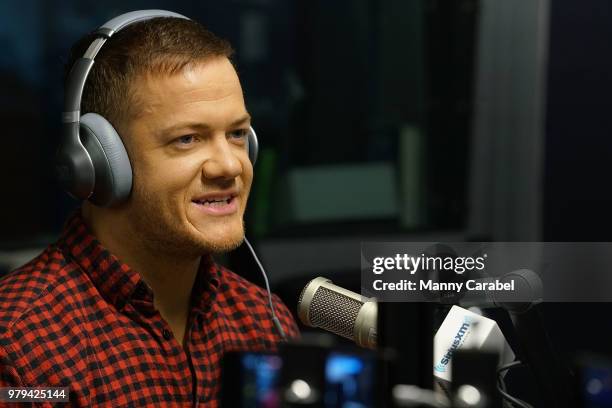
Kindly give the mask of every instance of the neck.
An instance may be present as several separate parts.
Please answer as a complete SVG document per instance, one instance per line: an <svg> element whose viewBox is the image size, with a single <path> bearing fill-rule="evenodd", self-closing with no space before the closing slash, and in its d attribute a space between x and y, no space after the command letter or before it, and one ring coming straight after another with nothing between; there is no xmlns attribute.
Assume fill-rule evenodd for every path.
<svg viewBox="0 0 612 408"><path fill-rule="evenodd" d="M154 295L154 304L156 308L173 329L175 336L181 341L189 313L190 299L192 290L199 267L201 256L184 256L180 254L167 252L162 248L152 248L147 245L139 238L139 233L131 228L131 224L120 211L96 207L86 202L82 208L83 217L88 224L95 237L115 256L139 274L152 290Z"/></svg>

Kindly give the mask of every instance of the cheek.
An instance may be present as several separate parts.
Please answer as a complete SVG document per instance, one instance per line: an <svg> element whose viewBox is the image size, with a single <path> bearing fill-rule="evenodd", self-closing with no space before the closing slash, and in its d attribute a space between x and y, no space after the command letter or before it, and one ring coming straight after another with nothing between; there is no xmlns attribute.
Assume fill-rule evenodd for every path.
<svg viewBox="0 0 612 408"><path fill-rule="evenodd" d="M250 161L244 165L243 166L243 172L241 176L243 187L244 188L247 195L249 194L252 185L253 179L253 169L251 164Z"/></svg>
<svg viewBox="0 0 612 408"><path fill-rule="evenodd" d="M194 161L180 160L182 161L162 160L153 160L143 161L138 167L134 169L134 187L146 191L150 194L158 195L160 200L174 199L178 199L182 200L185 192L198 176L199 172L199 164Z"/></svg>

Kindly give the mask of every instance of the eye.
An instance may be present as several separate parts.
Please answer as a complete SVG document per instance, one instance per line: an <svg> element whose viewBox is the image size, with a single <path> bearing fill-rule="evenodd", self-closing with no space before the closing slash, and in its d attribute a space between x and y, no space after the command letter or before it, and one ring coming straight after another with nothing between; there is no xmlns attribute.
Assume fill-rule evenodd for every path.
<svg viewBox="0 0 612 408"><path fill-rule="evenodd" d="M174 142L181 146L186 146L192 144L197 141L196 137L197 136L192 134L190 135L184 135L179 137L174 140Z"/></svg>
<svg viewBox="0 0 612 408"><path fill-rule="evenodd" d="M230 132L229 135L231 139L242 141L240 140L246 140L250 130L248 129L238 129Z"/></svg>

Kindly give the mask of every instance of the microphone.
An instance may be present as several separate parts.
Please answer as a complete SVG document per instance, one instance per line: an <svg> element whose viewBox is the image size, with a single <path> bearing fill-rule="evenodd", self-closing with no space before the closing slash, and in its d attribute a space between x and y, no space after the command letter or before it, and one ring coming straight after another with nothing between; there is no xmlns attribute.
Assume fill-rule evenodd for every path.
<svg viewBox="0 0 612 408"><path fill-rule="evenodd" d="M451 381L453 355L460 349L469 349L495 352L499 357L499 366L513 361L515 357L514 353L496 322L493 320L470 311L458 306L453 306L434 337L434 376L447 381Z"/></svg>
<svg viewBox="0 0 612 408"><path fill-rule="evenodd" d="M335 334L353 341L359 346L372 349L376 348L377 333L376 329L377 315L377 305L374 299L365 298L358 294L335 285L328 278L318 277L309 282L301 292L298 302L298 315L302 323L310 327L321 328Z"/></svg>
<svg viewBox="0 0 612 408"><path fill-rule="evenodd" d="M333 284L328 278L319 277L310 281L301 292L298 304L298 316L305 325L323 329L351 340L361 347L375 348L377 336L377 302L372 298L365 298L358 294ZM451 379L449 367L454 351L463 347L496 351L500 356L500 363L512 361L515 356L495 321L454 305L435 335L434 342L435 365L434 372L437 377L447 380Z"/></svg>
<svg viewBox="0 0 612 408"><path fill-rule="evenodd" d="M472 307L487 308L491 307L504 309L511 313L514 312L521 313L527 311L534 305L542 302L543 287L541 277L531 270L527 269L520 269L505 274L498 279L500 283L508 283L513 282L515 289L510 292L503 291L499 292L490 290L468 291L461 293L458 302L459 306L466 308ZM496 278L490 277L473 280L479 284L493 283Z"/></svg>

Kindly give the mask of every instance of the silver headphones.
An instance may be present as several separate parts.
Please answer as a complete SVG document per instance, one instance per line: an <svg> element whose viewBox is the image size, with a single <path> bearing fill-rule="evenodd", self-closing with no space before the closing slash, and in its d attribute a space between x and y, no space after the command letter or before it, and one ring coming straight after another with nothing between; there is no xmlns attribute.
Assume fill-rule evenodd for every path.
<svg viewBox="0 0 612 408"><path fill-rule="evenodd" d="M132 168L127 153L120 137L110 122L102 116L96 113L80 114L82 95L88 75L102 46L116 33L131 24L158 17L172 17L189 19L183 15L163 10L141 10L127 13L111 19L95 31L96 37L89 46L84 55L75 62L67 77L62 118L63 123L60 144L56 156L55 169L58 180L63 188L72 196L81 200L88 199L98 206L113 206L125 201L129 196L132 186ZM251 163L255 165L258 149L258 143L255 131L251 128L248 137L248 152Z"/></svg>

